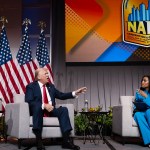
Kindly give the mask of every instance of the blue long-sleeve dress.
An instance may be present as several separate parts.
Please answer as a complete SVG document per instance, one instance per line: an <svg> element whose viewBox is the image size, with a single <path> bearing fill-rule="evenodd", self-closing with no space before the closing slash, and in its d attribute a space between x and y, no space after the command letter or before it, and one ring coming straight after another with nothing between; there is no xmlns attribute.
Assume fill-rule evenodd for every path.
<svg viewBox="0 0 150 150"><path fill-rule="evenodd" d="M134 118L139 127L139 129L141 133L143 140L143 141L145 145L149 145L150 143L150 108L142 112L137 112L134 114ZM140 101L146 103L149 107L150 105L150 94L147 90L143 91L148 95L146 98L138 93L139 92L136 92L135 99L135 101Z"/></svg>

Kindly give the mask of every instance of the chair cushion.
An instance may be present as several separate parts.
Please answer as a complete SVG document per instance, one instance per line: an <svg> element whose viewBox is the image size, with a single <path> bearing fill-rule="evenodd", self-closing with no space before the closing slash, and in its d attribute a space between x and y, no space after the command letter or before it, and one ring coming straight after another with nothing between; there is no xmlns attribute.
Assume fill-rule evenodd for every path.
<svg viewBox="0 0 150 150"><path fill-rule="evenodd" d="M137 123L135 121L133 117L132 120L132 126L134 127L138 127Z"/></svg>
<svg viewBox="0 0 150 150"><path fill-rule="evenodd" d="M43 117L43 126L47 126L51 127L49 126L53 127L51 126L55 127L58 126L56 127L60 126L59 123L58 118L56 117ZM34 126L33 125L32 115L30 118L30 126Z"/></svg>
<svg viewBox="0 0 150 150"><path fill-rule="evenodd" d="M14 94L13 97L14 103L21 103L25 102L25 94Z"/></svg>
<svg viewBox="0 0 150 150"><path fill-rule="evenodd" d="M120 101L122 106L125 105L133 106L132 102L134 101L135 97L133 96L120 96Z"/></svg>

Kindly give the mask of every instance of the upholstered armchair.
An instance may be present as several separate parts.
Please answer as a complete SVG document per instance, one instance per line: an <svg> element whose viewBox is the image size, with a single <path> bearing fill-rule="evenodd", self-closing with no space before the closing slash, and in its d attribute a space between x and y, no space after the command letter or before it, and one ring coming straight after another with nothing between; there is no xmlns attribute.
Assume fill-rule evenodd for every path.
<svg viewBox="0 0 150 150"><path fill-rule="evenodd" d="M10 103L6 105L5 110L5 122L7 126L7 135L18 139L18 147L20 150L21 146L21 142L23 139L34 138L35 138L35 136L32 131L32 116L30 116L29 112L29 108L28 103L25 103L24 98L24 94L17 94L15 95L14 96L14 103ZM42 137L45 138L53 138L62 137L62 136L58 119L56 118L58 117L44 117L43 120L43 128ZM69 114L70 119L73 130L72 129L71 135L73 138L74 134L74 108L73 104L61 104L61 106L64 106L68 108ZM59 108L59 105L58 106Z"/></svg>
<svg viewBox="0 0 150 150"><path fill-rule="evenodd" d="M138 127L132 115L133 115L133 105L132 101L133 102L135 98L134 96L121 96L120 99L121 105L117 106L113 106L113 114L112 127L112 131L114 135L116 134L122 137L123 141L122 140L123 144L125 144L125 139L128 137L140 137L140 133L139 132Z"/></svg>

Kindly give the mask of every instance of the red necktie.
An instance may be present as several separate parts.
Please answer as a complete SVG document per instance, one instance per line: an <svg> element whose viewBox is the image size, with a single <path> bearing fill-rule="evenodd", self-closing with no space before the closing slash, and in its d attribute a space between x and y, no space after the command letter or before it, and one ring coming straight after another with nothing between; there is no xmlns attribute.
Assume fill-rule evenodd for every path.
<svg viewBox="0 0 150 150"><path fill-rule="evenodd" d="M43 99L45 104L48 104L48 99L46 91L46 87L47 86L43 85ZM44 109L44 117L48 117L49 116L49 112L48 111Z"/></svg>

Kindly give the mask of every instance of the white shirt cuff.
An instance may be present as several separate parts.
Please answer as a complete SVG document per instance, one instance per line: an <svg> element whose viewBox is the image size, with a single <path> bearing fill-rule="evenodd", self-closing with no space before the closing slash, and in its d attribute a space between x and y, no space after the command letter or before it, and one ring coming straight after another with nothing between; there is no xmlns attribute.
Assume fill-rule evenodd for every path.
<svg viewBox="0 0 150 150"><path fill-rule="evenodd" d="M44 104L43 102L41 108L42 106L42 110L44 110Z"/></svg>
<svg viewBox="0 0 150 150"><path fill-rule="evenodd" d="M78 98L79 97L75 94L75 90L74 92L73 90L72 95L74 98Z"/></svg>

